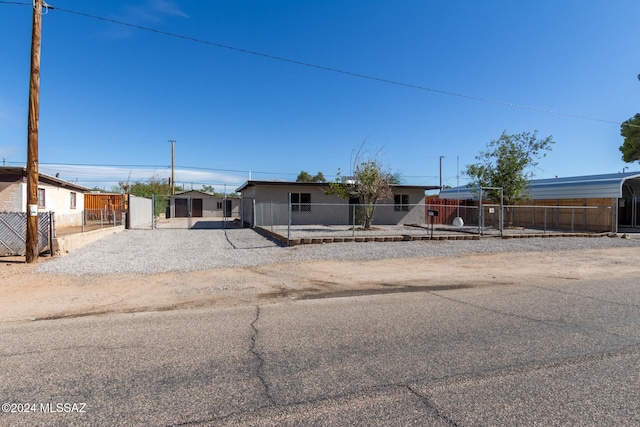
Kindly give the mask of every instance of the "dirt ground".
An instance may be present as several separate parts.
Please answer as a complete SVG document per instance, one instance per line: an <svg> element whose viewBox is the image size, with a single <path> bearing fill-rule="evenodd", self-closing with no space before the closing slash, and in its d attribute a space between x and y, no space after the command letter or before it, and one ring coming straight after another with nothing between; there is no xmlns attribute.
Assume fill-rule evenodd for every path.
<svg viewBox="0 0 640 427"><path fill-rule="evenodd" d="M410 291L430 289L436 290L457 287L489 287L516 284L538 285L583 279L596 280L600 278L640 277L640 263L631 261L640 259L640 248L614 248L603 250L593 250L544 253L515 253L466 255L438 258L395 259L365 262L321 261L290 264L275 264L246 268L231 268L192 272L149 275L71 276L34 273L34 265L25 264L22 259L0 258L0 322L14 322L113 313L172 310L182 308L212 306L221 307L275 301ZM38 262L48 262L45 257Z"/></svg>

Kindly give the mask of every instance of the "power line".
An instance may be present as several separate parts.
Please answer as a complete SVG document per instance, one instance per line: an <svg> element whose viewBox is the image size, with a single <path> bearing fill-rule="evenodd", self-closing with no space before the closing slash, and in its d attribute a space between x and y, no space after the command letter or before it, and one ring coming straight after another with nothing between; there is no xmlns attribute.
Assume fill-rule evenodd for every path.
<svg viewBox="0 0 640 427"><path fill-rule="evenodd" d="M390 79L340 69L301 61L283 57L236 47L192 37L117 20L63 8L58 7L54 10L128 27L193 42L279 61L297 65L374 81L444 95L457 97L475 101L494 104L514 108L522 109L573 118L610 124L621 125L618 121L597 118L524 105L504 101L458 93ZM0 0L0 3L9 4L30 5L22 2Z"/></svg>
<svg viewBox="0 0 640 427"><path fill-rule="evenodd" d="M47 166L58 166L63 167L67 166L78 167L94 167L117 168L154 169L168 170L172 167L169 165L154 165L132 164L110 164L88 163L74 163L46 162L39 162L40 165ZM176 165L176 169L185 170L198 170L212 172L227 172L247 174L249 173L275 175L286 175L297 176L299 173L287 172L264 171L248 170L226 169L211 168L190 166ZM15 162L7 161L7 164L12 165L24 165L24 162Z"/></svg>

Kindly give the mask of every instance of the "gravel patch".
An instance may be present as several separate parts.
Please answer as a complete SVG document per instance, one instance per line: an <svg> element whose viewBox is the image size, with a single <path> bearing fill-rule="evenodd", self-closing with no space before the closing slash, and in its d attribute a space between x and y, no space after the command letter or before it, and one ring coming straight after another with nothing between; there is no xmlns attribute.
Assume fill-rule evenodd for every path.
<svg viewBox="0 0 640 427"><path fill-rule="evenodd" d="M573 237L506 239L492 238L476 240L340 243L283 247L249 229L215 230L129 230L108 236L63 256L48 260L35 267L38 273L73 275L146 274L195 271L229 267L247 267L264 264L301 262L316 260L378 260L396 258L434 257L473 253L489 253L538 251L549 252L569 250L600 249L619 247L640 247L640 239L627 239L607 237Z"/></svg>

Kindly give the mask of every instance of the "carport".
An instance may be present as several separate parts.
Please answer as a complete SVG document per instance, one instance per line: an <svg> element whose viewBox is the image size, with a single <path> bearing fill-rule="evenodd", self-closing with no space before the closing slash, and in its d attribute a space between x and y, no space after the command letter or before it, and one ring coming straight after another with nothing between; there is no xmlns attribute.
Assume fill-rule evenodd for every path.
<svg viewBox="0 0 640 427"><path fill-rule="evenodd" d="M615 231L640 232L640 172L619 173L533 180L531 182L531 202L553 206L610 206L614 217L612 222L617 226ZM441 190L439 197L443 199L454 199L465 200L477 198L468 186Z"/></svg>

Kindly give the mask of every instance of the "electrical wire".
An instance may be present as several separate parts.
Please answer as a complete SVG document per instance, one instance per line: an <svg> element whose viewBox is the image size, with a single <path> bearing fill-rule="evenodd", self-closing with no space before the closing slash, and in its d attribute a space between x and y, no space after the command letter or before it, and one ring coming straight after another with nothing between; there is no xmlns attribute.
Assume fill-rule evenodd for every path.
<svg viewBox="0 0 640 427"><path fill-rule="evenodd" d="M107 164L85 163L70 163L48 162L39 162L39 165L47 167L54 166L67 167L65 166L78 167L87 167L120 168L125 169L129 168L142 169L160 169L164 171L172 169L170 165L154 165L132 164ZM297 176L297 173L287 172L262 171L248 170L224 169L200 167L177 165L173 168L183 170L198 170L212 172L226 172L247 174L250 173L254 174L277 175ZM25 162L15 162L7 161L7 165L25 165Z"/></svg>
<svg viewBox="0 0 640 427"><path fill-rule="evenodd" d="M563 112L504 101L470 95L389 79L311 63L227 45L156 29L109 18L63 8L55 7L55 10L84 17L98 20L158 34L242 53L302 66L363 79L414 89L481 102L555 115L610 124L621 125L618 121L604 119ZM29 5L27 3L0 0L0 4L14 4Z"/></svg>

